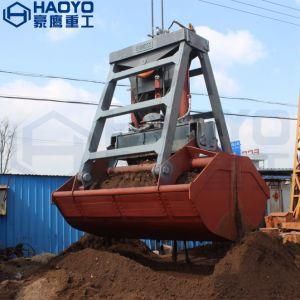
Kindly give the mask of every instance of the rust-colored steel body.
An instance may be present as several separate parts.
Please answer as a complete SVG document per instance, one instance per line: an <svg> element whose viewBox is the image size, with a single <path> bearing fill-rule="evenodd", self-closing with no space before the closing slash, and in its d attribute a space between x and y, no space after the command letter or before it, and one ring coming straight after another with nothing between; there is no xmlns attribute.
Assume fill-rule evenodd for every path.
<svg viewBox="0 0 300 300"><path fill-rule="evenodd" d="M167 32L154 36L151 40L111 53L108 80L103 91L88 140L78 175L74 177L57 191L53 193L53 200L69 224L78 229L101 236L182 240L237 240L244 232L257 228L263 218L269 192L267 187L249 158L233 155L228 132L208 53L209 47L208 41L198 35L188 27L174 32ZM190 110L190 77L203 76L212 110L193 114ZM127 132L113 135L109 146L103 151L99 147L107 120L127 114L131 114L131 123ZM129 78L131 94L131 105L110 109L117 82ZM191 69L193 59L200 64L200 68ZM122 160L127 162L127 167L115 167ZM220 142L220 147L216 137L216 129Z"/></svg>
<svg viewBox="0 0 300 300"><path fill-rule="evenodd" d="M242 232L257 228L263 217L269 192L267 187L255 168L249 158L218 152L211 152L187 145L170 157L167 164L172 166L171 175L167 180L161 176L155 186L107 189L83 189L74 177L57 191L53 193L53 200L70 225L81 230L99 235L118 237L187 240L236 240ZM196 174L192 181L184 184L176 184L179 176L193 169ZM126 167L107 170L112 174L126 171ZM149 170L151 165L146 165L144 170ZM144 167L139 166L138 172ZM129 166L134 172L134 166Z"/></svg>

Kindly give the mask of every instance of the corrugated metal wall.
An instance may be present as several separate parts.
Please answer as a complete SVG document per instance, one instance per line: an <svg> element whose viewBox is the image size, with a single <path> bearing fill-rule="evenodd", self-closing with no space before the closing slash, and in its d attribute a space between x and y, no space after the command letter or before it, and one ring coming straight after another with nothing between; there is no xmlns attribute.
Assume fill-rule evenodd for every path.
<svg viewBox="0 0 300 300"><path fill-rule="evenodd" d="M82 233L74 229L67 224L54 204L51 204L51 193L66 181L69 177L51 176L19 175L0 175L0 184L5 184L9 186L7 202L7 216L0 216L0 247L5 247L14 246L19 243L28 243L37 253L48 252L57 253L61 251L80 237Z"/></svg>
<svg viewBox="0 0 300 300"><path fill-rule="evenodd" d="M173 241L167 240L169 241L160 241L145 239L141 240L152 250L159 250L161 245L164 244L171 246L173 245ZM187 248L192 248L202 246L209 244L211 244L211 242L205 241L199 242L201 241L187 241L186 244ZM179 250L183 250L184 248L184 242L182 241L178 241L177 243L177 247Z"/></svg>

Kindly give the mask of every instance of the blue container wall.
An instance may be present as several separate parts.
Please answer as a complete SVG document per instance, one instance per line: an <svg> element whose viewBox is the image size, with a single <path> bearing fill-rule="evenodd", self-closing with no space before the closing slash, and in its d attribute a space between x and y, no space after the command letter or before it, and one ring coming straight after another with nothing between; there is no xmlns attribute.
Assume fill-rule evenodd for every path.
<svg viewBox="0 0 300 300"><path fill-rule="evenodd" d="M161 245L164 244L171 246L173 245L173 241L167 240L169 241L165 241L149 240L145 239L143 240L142 240L147 246L149 248L152 250L159 250ZM189 249L202 246L209 244L211 244L211 242L207 241L187 241L186 243L186 247ZM182 241L177 241L177 247L179 250L183 250L184 248L184 242Z"/></svg>
<svg viewBox="0 0 300 300"><path fill-rule="evenodd" d="M55 205L51 204L51 196L52 192L62 185L69 177L51 176L19 175L0 175L0 184L4 184L9 185L7 201L7 216L0 216L0 247L7 247L14 246L19 243L28 243L38 253L47 252L58 253L77 240L84 234L67 224Z"/></svg>

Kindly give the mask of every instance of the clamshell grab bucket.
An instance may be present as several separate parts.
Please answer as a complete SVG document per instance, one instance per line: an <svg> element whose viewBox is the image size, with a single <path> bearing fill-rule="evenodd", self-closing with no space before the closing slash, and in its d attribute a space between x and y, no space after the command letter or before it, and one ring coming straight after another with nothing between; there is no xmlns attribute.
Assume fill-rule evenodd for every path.
<svg viewBox="0 0 300 300"><path fill-rule="evenodd" d="M167 239L180 240L227 240L234 241L244 232L252 230L258 227L263 218L267 199L269 195L268 188L249 158L220 152L211 152L190 146L186 146L171 156L166 163L172 176L165 177L161 175L156 184L152 186L136 187L85 189L77 183L76 176L71 179L52 195L53 200L69 224L78 229L101 236L136 238ZM129 172L139 172L143 170L150 170L152 166L132 166L110 169L108 173Z"/></svg>

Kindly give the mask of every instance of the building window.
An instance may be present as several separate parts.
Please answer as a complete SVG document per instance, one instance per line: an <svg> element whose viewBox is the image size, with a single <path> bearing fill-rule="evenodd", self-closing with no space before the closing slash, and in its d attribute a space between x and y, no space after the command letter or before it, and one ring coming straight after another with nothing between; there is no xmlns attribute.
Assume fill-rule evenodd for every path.
<svg viewBox="0 0 300 300"><path fill-rule="evenodd" d="M7 212L7 196L8 186L6 185L0 185L0 216L5 216Z"/></svg>

